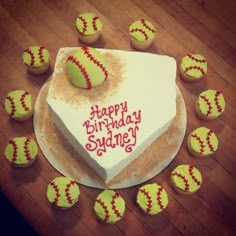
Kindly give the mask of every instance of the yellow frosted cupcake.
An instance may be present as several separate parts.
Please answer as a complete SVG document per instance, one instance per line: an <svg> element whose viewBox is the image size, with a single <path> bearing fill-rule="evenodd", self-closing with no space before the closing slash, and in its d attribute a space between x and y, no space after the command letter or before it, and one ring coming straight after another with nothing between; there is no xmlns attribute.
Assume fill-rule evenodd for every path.
<svg viewBox="0 0 236 236"><path fill-rule="evenodd" d="M188 137L187 145L189 152L193 155L197 157L205 157L209 156L213 154L217 151L218 147L218 141L217 137L213 131L212 130L205 127L200 127L192 131Z"/></svg>
<svg viewBox="0 0 236 236"><path fill-rule="evenodd" d="M79 15L76 20L76 28L79 34L79 38L83 43L90 44L94 43L99 39L103 26L103 25L99 17L94 13L88 12L89 13L84 13Z"/></svg>
<svg viewBox="0 0 236 236"><path fill-rule="evenodd" d="M131 37L131 45L135 48L139 50L144 50L151 46L156 36L156 30L153 24L146 20L142 19L132 23L129 28L129 33Z"/></svg>
<svg viewBox="0 0 236 236"><path fill-rule="evenodd" d="M207 72L207 62L204 56L203 56L199 54L190 54L190 53L183 57L180 64L180 72L182 80L186 82L195 82L200 80L204 77Z"/></svg>
<svg viewBox="0 0 236 236"><path fill-rule="evenodd" d="M224 112L225 108L225 100L223 95L220 91L214 90L209 89L201 93L197 99L196 104L196 113L199 118L203 120L210 120L214 119L218 117Z"/></svg>
<svg viewBox="0 0 236 236"><path fill-rule="evenodd" d="M36 159L37 159L38 151L38 147L36 143L32 138L28 137L18 137L10 139L5 149L5 155L8 161L13 165L19 167L27 167L33 164Z"/></svg>
<svg viewBox="0 0 236 236"><path fill-rule="evenodd" d="M202 184L202 177L201 173L197 168L190 165L179 165L172 171L171 176L171 180L173 188L179 193L189 195L194 193L199 190Z"/></svg>
<svg viewBox="0 0 236 236"><path fill-rule="evenodd" d="M18 121L23 121L28 119L32 116L33 112L32 98L30 93L26 91L22 90L16 90L8 93L5 99L5 110L8 115L12 118Z"/></svg>
<svg viewBox="0 0 236 236"><path fill-rule="evenodd" d="M24 50L23 55L23 62L27 67L28 70L32 73L38 75L45 73L50 67L50 54L48 50L43 46L32 46Z"/></svg>

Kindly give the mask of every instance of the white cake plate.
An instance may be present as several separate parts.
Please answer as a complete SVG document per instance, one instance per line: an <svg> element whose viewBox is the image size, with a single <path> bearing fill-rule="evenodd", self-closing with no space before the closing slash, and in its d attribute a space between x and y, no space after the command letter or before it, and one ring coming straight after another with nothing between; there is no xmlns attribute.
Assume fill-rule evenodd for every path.
<svg viewBox="0 0 236 236"><path fill-rule="evenodd" d="M168 130L159 138L142 154L127 167L110 182L106 184L103 183L99 176L96 175L78 155L72 147L60 133L54 124L48 112L48 107L46 101L50 80L50 77L43 86L40 91L35 104L34 123L35 134L39 145L45 157L54 168L59 171L62 175L70 177L76 180L80 184L91 187L105 189L103 188L118 189L125 188L137 185L146 181L157 175L165 168L166 168L175 157L180 148L183 141L186 130L187 118L185 103L181 93L177 86L177 114Z"/></svg>

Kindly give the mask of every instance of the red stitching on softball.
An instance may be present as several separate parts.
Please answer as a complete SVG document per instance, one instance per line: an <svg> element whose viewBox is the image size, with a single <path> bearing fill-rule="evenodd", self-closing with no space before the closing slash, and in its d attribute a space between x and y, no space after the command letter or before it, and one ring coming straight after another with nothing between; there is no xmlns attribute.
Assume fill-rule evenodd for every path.
<svg viewBox="0 0 236 236"><path fill-rule="evenodd" d="M203 68L200 67L195 65L196 66L190 66L186 68L184 72L186 73L188 71L194 69L199 70L202 74L203 76L205 74L205 70L204 72Z"/></svg>
<svg viewBox="0 0 236 236"><path fill-rule="evenodd" d="M210 141L210 137L214 132L211 130L209 130L207 134L207 137L206 138L208 146L212 152L216 151L214 149L214 147Z"/></svg>
<svg viewBox="0 0 236 236"><path fill-rule="evenodd" d="M114 193L116 194L112 197L111 206L112 204L112 208L115 214L118 218L121 218L122 216L120 212L118 210L115 205L115 202L116 198L120 197L121 196L117 193Z"/></svg>
<svg viewBox="0 0 236 236"><path fill-rule="evenodd" d="M40 46L38 53L40 60L40 61L43 65L45 62L45 60L43 56L43 50L46 48L44 46Z"/></svg>
<svg viewBox="0 0 236 236"><path fill-rule="evenodd" d="M92 87L91 80L85 68L80 62L76 60L76 58L71 55L70 55L67 60L67 61L71 61L72 63L76 64L83 74L86 80L87 85L87 89L91 89Z"/></svg>
<svg viewBox="0 0 236 236"><path fill-rule="evenodd" d="M10 116L13 116L14 115L16 111L16 107L15 106L13 97L9 96L7 96L6 99L9 100L9 101L11 105L11 111Z"/></svg>
<svg viewBox="0 0 236 236"><path fill-rule="evenodd" d="M87 21L81 16L79 16L78 19L80 19L82 21L83 25L83 29L82 33L85 33L87 30Z"/></svg>
<svg viewBox="0 0 236 236"><path fill-rule="evenodd" d="M200 181L194 176L193 171L194 167L193 166L189 166L188 171L189 169L189 173L192 178L197 185L200 186L201 185L201 181Z"/></svg>
<svg viewBox="0 0 236 236"><path fill-rule="evenodd" d="M161 192L164 190L161 186L158 190L157 195L157 202L160 207L160 209L164 209L164 206L161 201Z"/></svg>
<svg viewBox="0 0 236 236"><path fill-rule="evenodd" d="M199 96L205 101L208 106L208 108L206 116L209 116L207 115L211 114L212 110L213 107L212 107L210 102L208 98L204 95Z"/></svg>
<svg viewBox="0 0 236 236"><path fill-rule="evenodd" d="M97 32L98 30L96 23L96 22L99 18L100 17L97 16L93 17L92 22L93 29Z"/></svg>
<svg viewBox="0 0 236 236"><path fill-rule="evenodd" d="M25 156L28 161L32 160L32 158L30 154L30 151L28 147L29 144L31 140L29 137L25 140L24 145L24 152Z"/></svg>
<svg viewBox="0 0 236 236"><path fill-rule="evenodd" d="M148 36L144 30L137 28L130 30L130 33L137 32L139 32L144 35L146 41L147 40L148 40L149 37Z"/></svg>
<svg viewBox="0 0 236 236"><path fill-rule="evenodd" d="M76 181L72 180L71 182L70 180L70 183L66 185L65 191L66 193L66 197L67 201L71 204L73 204L73 200L71 196L70 195L69 190L70 192L70 187L75 184L76 184Z"/></svg>
<svg viewBox="0 0 236 236"><path fill-rule="evenodd" d="M183 190L188 191L189 191L189 185L188 181L185 176L179 173L175 172L171 175L174 176L176 176L182 179L185 185L185 189Z"/></svg>
<svg viewBox="0 0 236 236"><path fill-rule="evenodd" d="M26 106L25 99L26 96L29 95L29 92L24 92L26 93L22 94L20 100L21 104L25 111L29 111L29 107Z"/></svg>
<svg viewBox="0 0 236 236"><path fill-rule="evenodd" d="M17 150L17 145L15 141L11 139L9 142L9 145L10 143L13 147L13 155L12 162L16 162L17 158L17 153L18 155Z"/></svg>
<svg viewBox="0 0 236 236"><path fill-rule="evenodd" d="M191 137L196 138L196 139L200 144L200 153L201 155L204 151L204 147L205 147L203 139L202 141L201 139L198 135L197 137L197 134L192 134Z"/></svg>
<svg viewBox="0 0 236 236"><path fill-rule="evenodd" d="M56 193L56 196L53 202L52 203L57 205L58 203L59 198L60 196L59 191L59 187L53 182L51 182L50 185L52 186Z"/></svg>
<svg viewBox="0 0 236 236"><path fill-rule="evenodd" d="M218 112L221 113L223 110L219 103L219 99L218 98L221 94L221 92L220 91L216 91L214 101L215 101Z"/></svg>
<svg viewBox="0 0 236 236"><path fill-rule="evenodd" d="M140 192L144 194L145 195L147 199L147 204L148 202L147 206L146 211L148 214L151 210L152 206L152 201L151 197L148 192L149 191L147 191L144 189L140 189Z"/></svg>
<svg viewBox="0 0 236 236"><path fill-rule="evenodd" d="M154 29L147 25L144 19L141 19L141 24L147 29L153 33L157 32L154 30L156 29Z"/></svg>
<svg viewBox="0 0 236 236"><path fill-rule="evenodd" d="M202 63L206 63L206 59L199 59L195 58L192 54L187 54L188 57L197 62Z"/></svg>
<svg viewBox="0 0 236 236"><path fill-rule="evenodd" d="M92 54L90 53L89 48L90 47L84 46L83 45L82 49L87 57L92 61L99 67L100 67L103 72L105 75L105 79L106 79L108 75L108 71L106 69L98 60L94 58Z"/></svg>
<svg viewBox="0 0 236 236"><path fill-rule="evenodd" d="M34 65L35 61L35 58L33 53L32 52L30 48L27 49L23 51L29 53L31 57L31 61L30 64L31 66Z"/></svg>
<svg viewBox="0 0 236 236"><path fill-rule="evenodd" d="M107 222L110 216L109 213L108 209L104 202L100 199L96 199L96 202L100 204L104 210L105 211L105 215L104 222Z"/></svg>

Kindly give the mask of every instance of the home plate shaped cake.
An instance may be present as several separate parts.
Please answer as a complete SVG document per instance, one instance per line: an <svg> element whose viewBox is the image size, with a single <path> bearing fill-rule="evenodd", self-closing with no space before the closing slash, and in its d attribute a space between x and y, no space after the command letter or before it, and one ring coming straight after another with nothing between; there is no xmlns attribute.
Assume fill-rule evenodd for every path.
<svg viewBox="0 0 236 236"><path fill-rule="evenodd" d="M68 78L68 74L67 67L70 55L81 48L60 48L56 61L55 69L51 79L50 86L47 98L50 114L54 122L60 131L73 147L81 158L107 183L134 160L155 140L167 130L176 114L176 62L173 58L149 53L102 49L97 49L106 62L106 67L97 61L90 58L86 58L106 74L105 80L99 85L90 89L76 87ZM83 73L89 76L93 69L80 67L81 62L74 63ZM95 77L99 75L100 71L96 71Z"/></svg>

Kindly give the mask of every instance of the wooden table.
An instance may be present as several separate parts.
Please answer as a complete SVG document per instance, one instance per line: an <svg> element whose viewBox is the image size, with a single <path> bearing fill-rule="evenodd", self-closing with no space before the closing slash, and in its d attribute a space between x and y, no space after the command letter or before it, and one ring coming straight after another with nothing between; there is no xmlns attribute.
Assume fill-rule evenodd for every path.
<svg viewBox="0 0 236 236"><path fill-rule="evenodd" d="M17 1L2 0L0 4L0 98L1 105L0 110L1 123L0 128L0 147L1 159L0 184L1 190L40 235L124 235L230 235L236 232L235 218L236 214L236 84L236 56L235 52L236 44L236 2L232 0L227 1L201 0L192 1L188 0L144 0L100 1L92 0L84 1L72 0L52 1L22 0ZM34 135L32 119L23 123L18 123L8 118L4 110L4 100L8 91L16 89L23 89L31 91L35 100L41 87L52 71L42 76L34 76L28 73L22 63L22 51L30 45L45 45L51 53L52 57L51 63L53 67L59 48L67 46L80 46L75 28L75 21L77 14L88 11L97 12L104 24L104 29L101 40L93 46L97 47L129 50L133 50L129 43L128 28L132 21L142 18L148 19L154 23L157 29L157 38L154 44L148 51L153 53L164 54L174 57L179 62L181 57L189 52L200 53L206 56L209 64L209 68L206 79L196 84L186 84L181 81L178 74L177 83L185 99L188 116L187 131L186 136L195 128L204 125L212 129L217 133L219 140L219 149L213 157L202 160L191 157L186 149L186 137L182 146L174 161L164 171L148 182L159 182L166 188L169 194L169 204L167 209L159 215L152 217L144 215L137 207L135 203L135 197L138 186L118 191L125 198L127 207L124 218L115 225L105 225L98 222L93 212L93 202L100 190L80 186L81 196L79 203L70 210L62 211L51 208L46 199L45 193L48 182L59 174L48 162L40 151L38 160L32 167L25 169L12 168L4 157L4 150L8 139L15 136ZM199 192L192 196L183 196L177 193L171 188L169 179L171 170L181 163L189 163L198 167L203 173L204 183ZM227 103L227 107L223 116L211 122L200 121L194 114L194 106L196 98L200 92L208 88L219 89L224 93Z"/></svg>

